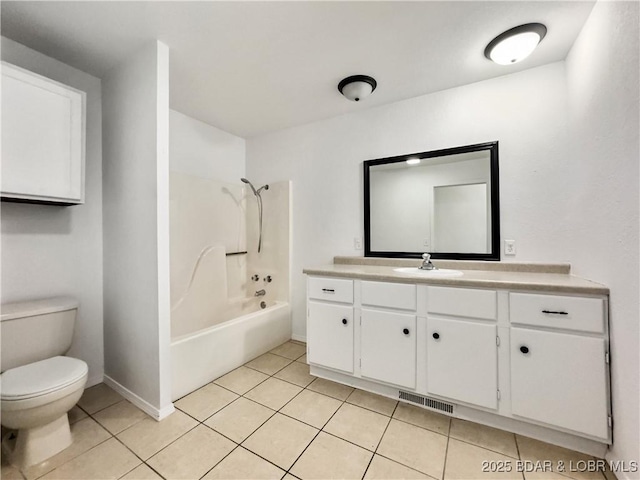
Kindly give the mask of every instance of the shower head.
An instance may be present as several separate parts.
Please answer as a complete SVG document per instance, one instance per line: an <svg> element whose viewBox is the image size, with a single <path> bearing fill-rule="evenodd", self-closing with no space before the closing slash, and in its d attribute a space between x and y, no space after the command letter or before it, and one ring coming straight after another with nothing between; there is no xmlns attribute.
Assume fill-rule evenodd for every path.
<svg viewBox="0 0 640 480"><path fill-rule="evenodd" d="M249 180L245 178L241 178L241 181L246 184L248 184L251 188L253 192L256 197L259 197L261 191L263 190L267 190L269 189L269 185L265 185L261 187L256 190L255 188Z"/></svg>
<svg viewBox="0 0 640 480"><path fill-rule="evenodd" d="M258 191L256 191L256 190L252 184L249 180L245 178L241 178L241 181L244 183L249 185L252 190L254 194L254 195L258 196Z"/></svg>

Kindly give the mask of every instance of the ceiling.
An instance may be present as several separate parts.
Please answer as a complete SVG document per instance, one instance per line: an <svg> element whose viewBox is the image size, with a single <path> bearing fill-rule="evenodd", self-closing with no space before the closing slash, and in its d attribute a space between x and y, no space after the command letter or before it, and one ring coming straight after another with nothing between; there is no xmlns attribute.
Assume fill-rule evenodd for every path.
<svg viewBox="0 0 640 480"><path fill-rule="evenodd" d="M592 9L595 1L477 1L379 2L375 1L259 2L183 2L112 2L1 1L1 33L5 36L98 77L155 38L170 46L170 100L171 108L244 138L528 69L565 58ZM511 27L530 22L544 23L549 29L546 37L532 56L517 65L499 66L483 57L484 48L492 38ZM337 83L352 73L375 76L379 86L372 96L359 103L349 102L337 92Z"/></svg>

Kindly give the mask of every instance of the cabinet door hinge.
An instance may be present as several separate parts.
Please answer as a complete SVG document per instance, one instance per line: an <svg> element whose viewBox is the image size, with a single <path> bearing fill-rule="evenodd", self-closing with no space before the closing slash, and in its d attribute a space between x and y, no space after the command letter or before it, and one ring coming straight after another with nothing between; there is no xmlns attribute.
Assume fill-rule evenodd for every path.
<svg viewBox="0 0 640 480"><path fill-rule="evenodd" d="M497 399L499 400L501 399L501 395L500 390L497 390Z"/></svg>
<svg viewBox="0 0 640 480"><path fill-rule="evenodd" d="M496 346L500 347L498 346L500 346L500 337L498 336L496 336Z"/></svg>
<svg viewBox="0 0 640 480"><path fill-rule="evenodd" d="M609 415L608 418L608 425L609 427L613 427L613 419L611 415Z"/></svg>
<svg viewBox="0 0 640 480"><path fill-rule="evenodd" d="M605 352L605 360L606 364L609 364L610 362L610 356L609 352Z"/></svg>

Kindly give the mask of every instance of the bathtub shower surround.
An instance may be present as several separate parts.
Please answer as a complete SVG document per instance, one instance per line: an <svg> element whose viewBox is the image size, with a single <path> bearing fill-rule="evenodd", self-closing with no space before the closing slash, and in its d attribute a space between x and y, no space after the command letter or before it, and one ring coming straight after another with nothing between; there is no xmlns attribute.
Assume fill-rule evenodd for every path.
<svg viewBox="0 0 640 480"><path fill-rule="evenodd" d="M290 182L274 182L263 194L263 227L261 253L256 252L259 239L257 204L250 189L240 183L234 184L173 171L170 178L171 246L171 273L172 399L178 398L289 339L291 334L289 296Z"/></svg>

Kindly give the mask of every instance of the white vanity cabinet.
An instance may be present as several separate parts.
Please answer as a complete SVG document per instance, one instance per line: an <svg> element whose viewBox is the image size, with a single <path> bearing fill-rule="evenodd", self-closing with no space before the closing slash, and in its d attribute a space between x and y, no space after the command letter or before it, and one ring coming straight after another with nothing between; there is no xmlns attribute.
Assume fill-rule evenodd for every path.
<svg viewBox="0 0 640 480"><path fill-rule="evenodd" d="M414 390L416 385L417 318L415 313L416 305L416 285L379 282L361 282L360 343L360 376Z"/></svg>
<svg viewBox="0 0 640 480"><path fill-rule="evenodd" d="M354 320L353 297L353 280L318 278L310 278L308 282L308 320L307 325L309 342L307 355L309 363L315 364L349 373L354 373Z"/></svg>
<svg viewBox="0 0 640 480"><path fill-rule="evenodd" d="M527 292L521 285L514 291L508 289L375 281L360 279L355 274L353 278L308 277L308 358L312 374L438 410L451 415L527 435L588 453L600 455L612 439L609 394L607 294Z"/></svg>
<svg viewBox="0 0 640 480"><path fill-rule="evenodd" d="M608 345L604 334L606 313L604 299L568 296L510 293L511 325L510 371L511 375L511 407L513 415L564 428L607 440L609 433L608 358Z"/></svg>
<svg viewBox="0 0 640 480"><path fill-rule="evenodd" d="M450 399L495 410L498 406L498 355L496 314L497 316L497 292L493 290L436 287L428 286L427 291L427 393Z"/></svg>
<svg viewBox="0 0 640 480"><path fill-rule="evenodd" d="M2 62L2 174L0 196L6 201L70 205L84 202L85 113L85 93L31 72Z"/></svg>

